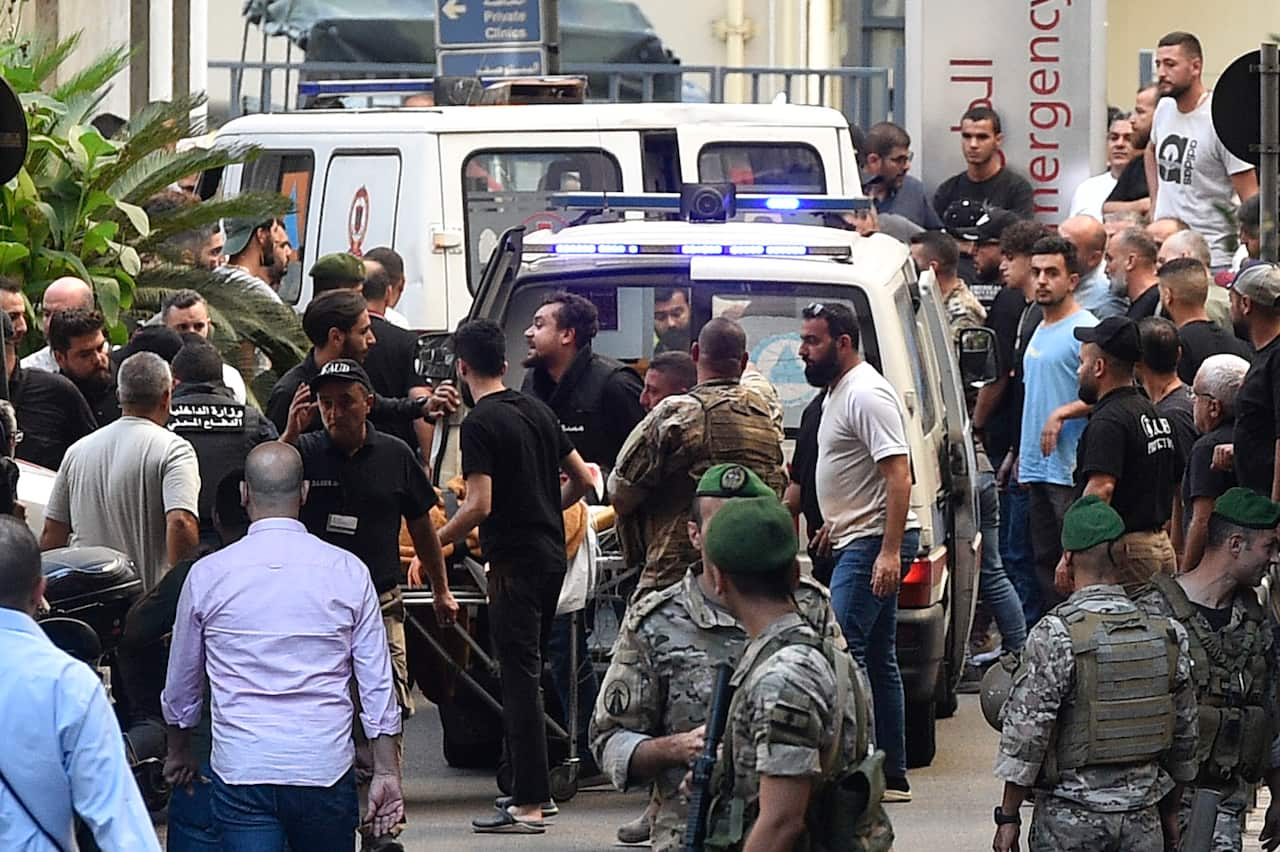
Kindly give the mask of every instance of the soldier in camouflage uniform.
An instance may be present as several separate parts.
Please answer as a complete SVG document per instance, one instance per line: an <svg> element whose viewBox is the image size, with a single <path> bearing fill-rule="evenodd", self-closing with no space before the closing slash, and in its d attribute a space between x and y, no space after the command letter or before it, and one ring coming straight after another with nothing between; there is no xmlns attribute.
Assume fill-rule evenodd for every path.
<svg viewBox="0 0 1280 852"><path fill-rule="evenodd" d="M748 639L744 630L721 604L700 570L689 570L681 582L639 598L628 610L597 700L591 733L593 754L619 790L652 780L659 806L651 835L654 852L680 849L687 816L687 798L678 790L691 762L702 749L702 735L712 691L715 664L722 662L736 663ZM758 476L740 465L721 464L707 470L698 484L695 509L687 533L700 548L702 527L725 503L738 498L773 494ZM817 632L845 647L825 589L808 578L800 578L794 594L798 609Z"/></svg>
<svg viewBox="0 0 1280 852"><path fill-rule="evenodd" d="M1035 805L1029 839L1031 852L1156 852L1177 846L1177 806L1181 786L1193 780L1196 770L1197 712L1186 633L1176 621L1145 614L1130 601L1120 586L1111 546L1124 532L1124 524L1113 508L1093 495L1075 502L1065 515L1062 542L1076 591L1042 618L1030 633L1002 715L1002 730L994 774L1005 781L1003 800L994 813L997 828L992 849L1001 852L1017 848L1021 804L1034 788Z"/></svg>
<svg viewBox="0 0 1280 852"><path fill-rule="evenodd" d="M738 463L752 470L780 496L786 482L781 444L783 437L774 424L768 400L739 381L747 363L746 338L741 326L729 319L716 318L705 324L692 351L700 382L686 394L671 396L661 401L630 434L623 446L609 480L609 493L618 516L617 527L627 566L643 565L637 595L678 582L691 562L699 558L685 531L697 479L711 466L718 463Z"/></svg>
<svg viewBox="0 0 1280 852"><path fill-rule="evenodd" d="M1276 692L1278 683L1271 628L1254 590L1277 557L1280 505L1245 488L1232 488L1217 499L1209 523L1208 544L1198 566L1176 578L1156 574L1149 589L1136 600L1139 606L1150 613L1177 619L1186 629L1190 639L1191 671L1199 702L1199 774L1183 793L1179 820L1185 831L1195 790L1204 785L1220 791L1212 850L1216 852L1239 852L1242 848L1243 829L1255 782L1265 777L1272 792L1263 836L1275 837L1280 826L1280 757L1274 740L1280 715Z"/></svg>
<svg viewBox="0 0 1280 852"><path fill-rule="evenodd" d="M706 526L704 537L704 577L752 637L730 681L736 690L728 712L725 738L711 789L716 792L706 849L788 849L830 852L885 850L892 848L893 830L880 802L884 791L883 753L872 750L870 689L852 673L857 669L850 653L819 636L797 609L789 590L797 545L790 514L774 496L729 501ZM856 773L866 784L866 797L850 792L860 786L850 782Z"/></svg>

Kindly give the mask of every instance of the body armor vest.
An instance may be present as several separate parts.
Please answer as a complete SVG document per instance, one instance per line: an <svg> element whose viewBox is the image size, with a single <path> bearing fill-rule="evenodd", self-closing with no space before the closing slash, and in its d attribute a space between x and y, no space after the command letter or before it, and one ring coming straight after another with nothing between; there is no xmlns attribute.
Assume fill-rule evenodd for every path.
<svg viewBox="0 0 1280 852"><path fill-rule="evenodd" d="M786 486L781 439L774 425L767 404L755 393L735 382L713 382L696 386L687 393L701 404L706 419L705 434L707 459L689 471L694 483L712 466L722 463L736 463L751 469L780 497Z"/></svg>
<svg viewBox="0 0 1280 852"><path fill-rule="evenodd" d="M1099 613L1064 604L1054 611L1065 620L1070 634L1075 671L1075 689L1060 711L1053 758L1057 766L1045 769L1059 771L1099 765L1145 763L1156 759L1172 745L1175 717L1173 695L1179 646L1170 621L1138 611L1123 613Z"/></svg>
<svg viewBox="0 0 1280 852"><path fill-rule="evenodd" d="M1268 717L1268 697L1273 686L1267 664L1271 649L1271 639L1262 607L1249 593L1243 596L1245 615L1243 622L1230 632L1213 630L1174 578L1158 575L1152 578L1153 584L1167 600L1175 616L1187 628L1199 713L1199 733L1197 760L1200 766L1200 782L1208 784L1224 782L1236 775L1249 783L1259 781L1268 763L1274 723Z"/></svg>

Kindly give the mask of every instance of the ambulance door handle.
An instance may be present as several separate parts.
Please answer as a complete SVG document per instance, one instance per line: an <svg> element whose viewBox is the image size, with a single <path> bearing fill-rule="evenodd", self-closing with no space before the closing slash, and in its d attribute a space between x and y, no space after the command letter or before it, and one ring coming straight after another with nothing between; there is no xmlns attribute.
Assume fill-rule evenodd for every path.
<svg viewBox="0 0 1280 852"><path fill-rule="evenodd" d="M910 414L915 415L917 405L916 392L913 390L906 390L903 392L904 402Z"/></svg>
<svg viewBox="0 0 1280 852"><path fill-rule="evenodd" d="M453 250L461 250L464 242L464 236L462 230L433 226L431 231L433 252L443 253Z"/></svg>

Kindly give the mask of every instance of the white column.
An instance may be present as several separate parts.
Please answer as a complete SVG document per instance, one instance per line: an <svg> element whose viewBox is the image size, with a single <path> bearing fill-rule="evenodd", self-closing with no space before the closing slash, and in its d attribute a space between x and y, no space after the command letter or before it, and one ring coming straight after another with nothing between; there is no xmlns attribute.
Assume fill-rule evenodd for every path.
<svg viewBox="0 0 1280 852"><path fill-rule="evenodd" d="M148 54L148 91L150 101L169 100L173 98L173 62L174 56L172 0L150 0L149 9L149 42L147 46Z"/></svg>
<svg viewBox="0 0 1280 852"><path fill-rule="evenodd" d="M808 48L807 67L811 69L826 69L831 67L831 0L808 0L807 44ZM817 104L822 102L823 87L819 77L810 77L808 88L808 103Z"/></svg>
<svg viewBox="0 0 1280 852"><path fill-rule="evenodd" d="M189 11L189 88L191 92L208 92L208 61L209 47L208 24L208 0L190 0ZM207 104L197 110L198 115L193 115L193 119L203 119L207 117Z"/></svg>
<svg viewBox="0 0 1280 852"><path fill-rule="evenodd" d="M726 44L725 57L727 66L731 68L739 68L745 65L746 27L745 0L727 0L725 34ZM746 78L741 74L732 74L725 79L725 101L731 103L741 103L745 100Z"/></svg>

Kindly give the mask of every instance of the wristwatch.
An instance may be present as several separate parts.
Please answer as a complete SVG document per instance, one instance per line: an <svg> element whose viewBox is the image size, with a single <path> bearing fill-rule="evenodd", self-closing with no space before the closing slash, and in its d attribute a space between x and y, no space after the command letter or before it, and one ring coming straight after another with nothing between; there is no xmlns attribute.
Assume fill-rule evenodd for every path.
<svg viewBox="0 0 1280 852"><path fill-rule="evenodd" d="M1019 813L1015 811L1012 815L1006 815L1002 810L1001 806L997 805L994 809L993 816L994 821L997 826L1010 825L1021 825L1022 821Z"/></svg>

